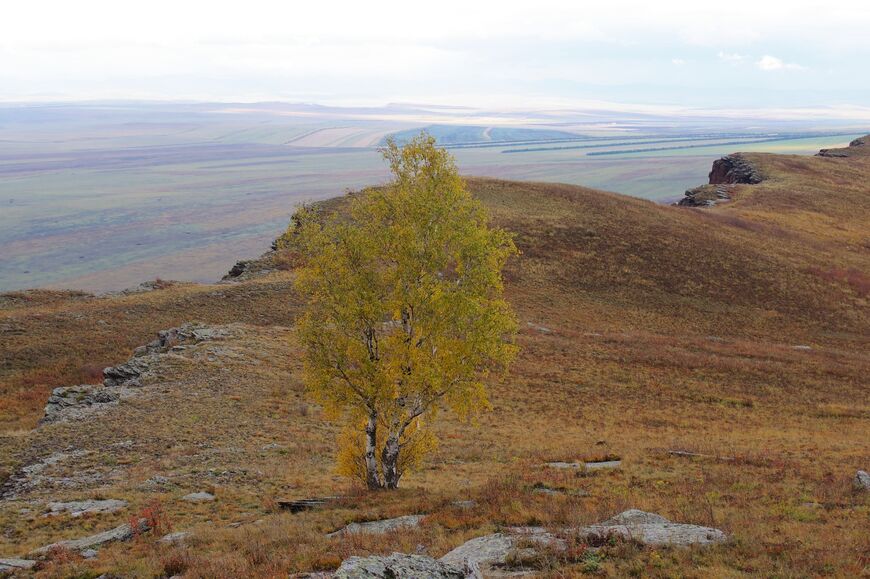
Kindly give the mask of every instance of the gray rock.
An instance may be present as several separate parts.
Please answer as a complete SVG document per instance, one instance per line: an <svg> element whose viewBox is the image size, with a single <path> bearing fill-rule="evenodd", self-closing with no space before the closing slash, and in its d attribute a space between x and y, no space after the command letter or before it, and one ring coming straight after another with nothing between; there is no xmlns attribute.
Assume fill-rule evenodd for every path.
<svg viewBox="0 0 870 579"><path fill-rule="evenodd" d="M192 536L192 532L182 531L177 532L173 532L165 535L157 541L164 544L181 544L185 542L188 538Z"/></svg>
<svg viewBox="0 0 870 579"><path fill-rule="evenodd" d="M46 404L43 417L39 424L45 424L73 418L79 418L87 414L96 405L102 405L116 403L120 398L120 393L98 385L80 385L68 387L60 387L54 389Z"/></svg>
<svg viewBox="0 0 870 579"><path fill-rule="evenodd" d="M620 536L654 546L672 545L676 546L705 545L723 541L727 538L721 530L699 526L673 523L659 515L636 510L628 510L598 524L574 529L564 529L565 534L573 534L585 540L604 541L611 536ZM457 568L463 569L469 577L481 578L487 575L490 567L505 565L511 552L515 550L520 542L538 544L563 551L568 545L565 541L540 527L517 527L508 529L504 532L475 538L459 546L442 557L441 561Z"/></svg>
<svg viewBox="0 0 870 579"><path fill-rule="evenodd" d="M27 570L31 569L36 565L36 561L32 560L11 558L0 558L0 573L9 573L21 570Z"/></svg>
<svg viewBox="0 0 870 579"><path fill-rule="evenodd" d="M565 541L551 534L541 527L514 527L509 529L504 533L498 533L479 537L470 540L454 549L442 557L440 561L463 570L466 577L481 578L490 575L490 568L494 566L502 566L507 563L509 555L515 551L519 542L535 544L554 548L558 550L564 550L567 546Z"/></svg>
<svg viewBox="0 0 870 579"><path fill-rule="evenodd" d="M853 481L853 488L860 491L870 491L870 476L867 472L862 470L858 470Z"/></svg>
<svg viewBox="0 0 870 579"><path fill-rule="evenodd" d="M477 505L477 501L473 500L458 500L460 501L455 501L451 503L454 506L461 509L469 509L473 508Z"/></svg>
<svg viewBox="0 0 870 579"><path fill-rule="evenodd" d="M94 500L63 502L51 502L47 504L49 511L45 516L55 516L67 513L74 517L78 517L88 514L114 513L127 507L127 502L122 500L109 499L107 500Z"/></svg>
<svg viewBox="0 0 870 579"><path fill-rule="evenodd" d="M184 496L181 499L190 502L211 502L217 499L215 497L213 494L206 492L195 492Z"/></svg>
<svg viewBox="0 0 870 579"><path fill-rule="evenodd" d="M98 552L96 550L92 549L87 549L83 551L79 554L85 559L93 559L97 557L98 556Z"/></svg>
<svg viewBox="0 0 870 579"><path fill-rule="evenodd" d="M352 557L344 561L334 575L335 579L462 579L466 576L462 570L427 556L396 553L386 556Z"/></svg>
<svg viewBox="0 0 870 579"><path fill-rule="evenodd" d="M423 515L408 515L389 519L357 523L351 523L339 530L329 534L327 536L331 537L349 534L382 534L404 528L414 528L418 526L423 518Z"/></svg>
<svg viewBox="0 0 870 579"><path fill-rule="evenodd" d="M60 541L40 548L31 553L34 555L43 556L53 549L64 549L74 551L83 551L89 549L94 549L108 543L119 541L125 541L131 539L135 534L133 528L128 524L123 524L119 526L104 532L78 539ZM138 532L145 532L150 529L145 519L140 519L138 523Z"/></svg>
<svg viewBox="0 0 870 579"><path fill-rule="evenodd" d="M718 529L688 524L674 523L657 514L631 509L615 516L601 523L577 529L576 533L587 540L594 539L603 540L614 535L652 546L673 546L706 545L725 541L727 537L724 532Z"/></svg>

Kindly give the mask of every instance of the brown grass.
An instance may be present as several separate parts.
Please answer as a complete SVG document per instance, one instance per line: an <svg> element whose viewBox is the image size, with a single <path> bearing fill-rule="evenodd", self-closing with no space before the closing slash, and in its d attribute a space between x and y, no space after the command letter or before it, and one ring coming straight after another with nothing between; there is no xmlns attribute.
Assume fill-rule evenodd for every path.
<svg viewBox="0 0 870 579"><path fill-rule="evenodd" d="M493 409L474 426L445 419L438 427L442 444L433 459L396 493L364 493L333 474L332 451L336 430L304 396L290 324L298 310L291 291L292 269L230 285L175 285L145 294L99 298L76 293L28 292L0 297L0 414L3 436L0 464L9 474L19 466L71 446L91 452L50 473L100 472L104 482L84 489L34 491L24 499L40 504L50 497L75 498L95 494L131 500L130 512L82 520L19 514L23 501L0 505L0 556L15 556L48 542L111 527L158 500L173 529L195 532L188 545L161 545L148 533L132 543L104 548L95 562L68 558L47 564L41 576L60 577L111 572L127 577L286 577L288 573L334 568L348 555L422 550L436 557L468 539L512 525L540 525L553 529L599 521L629 507L654 511L677 521L722 527L732 539L709 549L649 549L626 541L607 545L595 554L574 543L567 553L546 552L524 563L548 578L587 575L651 577L853 577L868 573L870 499L850 489L855 469L870 467L867 344L866 242L868 165L856 160L752 156L772 179L759 186L739 188L736 201L710 210L677 209L578 187L472 179L469 184L491 210L495 222L514 230L523 253L506 272L508 294L521 319L521 354L507 382L490 384ZM141 401L122 405L97 421L52 425L30 433L50 388L94 379L94 368L122 361L157 330L193 319L214 323L241 322L225 359L207 363L198 349L186 354L146 387ZM412 513L429 514L420 529L381 536L328 538L324 535L348 523ZM293 515L276 510L276 499L327 494L347 496L333 508ZM619 456L622 469L584 473L544 467L549 460L594 460ZM178 486L154 494L138 486L154 474L169 474ZM214 490L217 502L194 506L179 500L187 491ZM671 448L698 453L699 457L671 456ZM463 509L452 503L470 498L477 506ZM554 496L535 492L541 486L562 491ZM132 450L112 445L132 439Z"/></svg>

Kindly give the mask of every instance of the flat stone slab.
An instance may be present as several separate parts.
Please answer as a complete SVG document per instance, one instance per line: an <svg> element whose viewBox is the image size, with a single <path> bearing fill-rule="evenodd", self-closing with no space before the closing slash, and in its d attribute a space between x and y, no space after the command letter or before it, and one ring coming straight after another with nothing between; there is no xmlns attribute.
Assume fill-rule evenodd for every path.
<svg viewBox="0 0 870 579"><path fill-rule="evenodd" d="M194 492L196 493L191 493L182 497L182 501L183 500L196 503L201 502L211 502L216 500L216 498L213 494L206 492Z"/></svg>
<svg viewBox="0 0 870 579"><path fill-rule="evenodd" d="M613 460L611 461L577 462L569 462L557 461L545 463L545 465L551 468L564 469L572 469L593 470L619 468L621 465L622 460Z"/></svg>
<svg viewBox="0 0 870 579"><path fill-rule="evenodd" d="M4 573L31 569L36 565L36 561L26 559L7 558L3 559L0 559L0 572Z"/></svg>
<svg viewBox="0 0 870 579"><path fill-rule="evenodd" d="M79 517L88 514L95 514L114 513L127 507L127 502L122 500L110 499L106 500L94 500L63 502L51 502L47 504L49 511L45 516L57 516L67 513L74 517Z"/></svg>
<svg viewBox="0 0 870 579"><path fill-rule="evenodd" d="M675 546L706 545L723 542L728 538L724 532L718 529L689 524L674 523L657 514L631 509L615 516L601 523L577 529L577 534L586 539L597 538L604 541L607 537L616 535L652 546Z"/></svg>
<svg viewBox="0 0 870 579"><path fill-rule="evenodd" d="M407 515L389 519L357 523L351 523L339 530L328 534L327 536L332 537L350 534L382 534L404 528L414 528L418 526L424 517L421 515Z"/></svg>
<svg viewBox="0 0 870 579"><path fill-rule="evenodd" d="M334 575L335 579L463 579L467 576L463 571L444 562L426 556L397 553L386 556L351 557L343 562Z"/></svg>
<svg viewBox="0 0 870 579"><path fill-rule="evenodd" d="M64 549L72 551L83 551L89 549L95 549L105 544L113 542L130 540L135 534L133 528L128 524L124 524L104 532L78 539L60 541L40 548L34 551L32 555L42 556L54 549ZM147 532L149 529L146 519L140 519L138 523L139 527L137 532Z"/></svg>

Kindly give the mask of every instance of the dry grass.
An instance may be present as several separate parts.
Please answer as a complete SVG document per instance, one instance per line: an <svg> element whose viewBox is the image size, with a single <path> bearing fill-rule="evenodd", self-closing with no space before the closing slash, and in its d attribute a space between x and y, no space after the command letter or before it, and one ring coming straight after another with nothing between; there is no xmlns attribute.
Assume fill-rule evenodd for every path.
<svg viewBox="0 0 870 579"><path fill-rule="evenodd" d="M49 474L100 473L101 482L81 489L35 490L21 500L0 505L0 556L14 556L50 541L108 528L158 501L173 529L195 532L188 546L164 546L146 534L130 544L105 547L95 562L66 554L40 572L44 577L93 576L108 570L123 576L284 577L291 572L330 569L351 554L423 550L437 557L467 539L512 525L543 525L554 529L601 520L629 506L654 511L674 520L723 527L731 536L729 543L707 549L648 549L628 542L609 545L594 555L579 545L526 562L548 578L595 574L618 577L860 576L868 573L870 498L852 492L849 482L857 468L870 468L867 335L866 250L867 196L857 194L870 177L870 168L860 160L758 156L772 181L738 191L738 200L710 211L678 209L576 187L472 179L470 184L501 224L515 231L523 254L507 271L509 296L521 317L521 354L508 382L491 384L492 410L474 426L445 420L439 427L442 446L424 469L408 477L399 493L363 493L333 475L331 454L336 431L304 397L290 324L296 312L288 270L232 285L177 285L146 294L109 298L36 291L4 298L0 307L4 361L0 374L0 398L4 443L0 458L7 471L68 446L91 452L54 468ZM92 421L53 425L30 432L50 387L92 380L95 366L120 362L155 331L191 319L234 324L235 337L221 344L229 353L209 363L202 344L173 363L136 399ZM47 499L98 496L129 499L130 511L86 519L44 518L39 510ZM420 529L374 537L325 538L348 521L428 513ZM339 493L347 498L333 508L294 515L275 511L275 498ZM621 456L622 469L582 473L545 468L544 461L598 459ZM177 485L155 494L139 486L154 474L168 475ZM191 506L179 497L198 490L214 490L217 502ZM693 458L668 455L669 448L709 455ZM563 491L553 496L534 492L543 485ZM463 510L452 503L470 498L477 506ZM832 219L843 225L834 234L828 226Z"/></svg>

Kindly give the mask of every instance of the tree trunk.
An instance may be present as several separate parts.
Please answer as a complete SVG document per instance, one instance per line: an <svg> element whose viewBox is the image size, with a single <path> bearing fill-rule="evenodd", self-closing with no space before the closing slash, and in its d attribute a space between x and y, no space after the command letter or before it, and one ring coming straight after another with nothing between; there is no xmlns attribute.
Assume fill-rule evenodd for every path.
<svg viewBox="0 0 870 579"><path fill-rule="evenodd" d="M391 435L387 440L382 453L382 462L384 478L384 486L389 489L394 489L398 487L400 475L398 468L398 461L400 449L398 436Z"/></svg>
<svg viewBox="0 0 870 579"><path fill-rule="evenodd" d="M376 458L377 438L377 413L371 412L365 428L366 438L365 456L366 474L366 481L367 487L371 490L379 489L383 487L378 471L378 467Z"/></svg>

